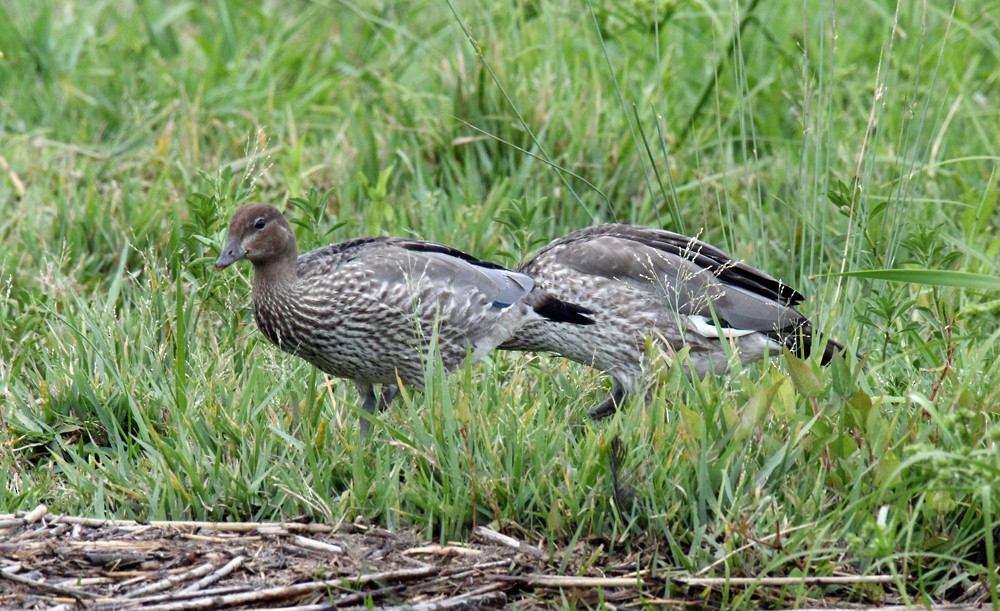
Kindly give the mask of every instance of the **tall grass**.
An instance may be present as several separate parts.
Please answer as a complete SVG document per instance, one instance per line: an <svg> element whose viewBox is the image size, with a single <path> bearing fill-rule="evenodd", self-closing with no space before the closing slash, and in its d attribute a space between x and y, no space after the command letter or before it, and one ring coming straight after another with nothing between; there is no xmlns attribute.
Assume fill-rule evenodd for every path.
<svg viewBox="0 0 1000 611"><path fill-rule="evenodd" d="M997 228L998 55L995 6L954 3L831 4L635 2L535 3L135 3L102 1L9 3L0 7L0 156L0 239L0 507L9 512L43 502L58 512L138 518L276 519L305 513L327 521L361 520L449 541L486 522L547 543L554 556L582 541L622 554L642 549L657 566L718 575L830 574L842 570L898 575L898 583L835 593L866 601L899 596L912 603L956 598L978 583L996 592L998 363ZM696 234L799 288L818 326L867 356L825 369L785 357L718 377L689 381L678 367L664 366L652 404L630 406L605 424L586 421L586 409L605 392L601 376L554 357L498 354L449 378L430 362L429 384L379 415L370 444L359 443L355 391L265 344L250 321L248 269L217 274L211 267L232 209L251 198L286 208L304 249L359 235L387 233L440 240L510 266L556 235L599 221L637 222ZM824 594L815 588L724 590L720 605L803 604ZM616 434L624 440L626 483L636 492L628 507L612 507L608 447ZM955 285L953 270L978 274L976 283ZM886 279L883 269L930 270Z"/></svg>

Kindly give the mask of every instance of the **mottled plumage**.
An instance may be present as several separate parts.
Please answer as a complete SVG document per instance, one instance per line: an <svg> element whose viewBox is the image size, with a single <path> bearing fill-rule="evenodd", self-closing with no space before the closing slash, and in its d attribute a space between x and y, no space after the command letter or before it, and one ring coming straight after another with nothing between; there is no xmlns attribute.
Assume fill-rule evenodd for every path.
<svg viewBox="0 0 1000 611"><path fill-rule="evenodd" d="M533 277L537 285L560 299L585 307L596 324L588 326L571 326L544 320L528 322L500 347L504 349L553 352L606 372L613 377L612 396L590 410L593 418L610 415L627 395L640 392L643 387L647 337L658 341L669 353L687 346L694 375L724 371L729 363L728 353L720 340L720 332L744 364L759 359L786 346L806 356L819 338L811 324L794 306L803 300L802 295L767 274L735 260L718 249L698 240L664 230L610 223L579 230L548 244L517 269ZM842 346L828 340L822 358L825 365Z"/></svg>
<svg viewBox="0 0 1000 611"><path fill-rule="evenodd" d="M524 322L549 318L580 324L589 324L585 310L561 303L540 290L534 290L531 277L480 260L448 246L404 238L380 237L356 239L324 247L298 257L293 231L276 207L251 203L238 209L232 218L227 239L216 265L219 270L245 257L254 264L252 299L255 319L261 332L279 348L304 359L330 375L353 380L362 396L362 407L371 414L376 406L374 385L384 384L382 407L393 400L397 379L408 385L422 387L425 362L434 332L444 366L451 371L464 363L468 351L476 361L510 337ZM368 421L362 418L362 436L367 435Z"/></svg>

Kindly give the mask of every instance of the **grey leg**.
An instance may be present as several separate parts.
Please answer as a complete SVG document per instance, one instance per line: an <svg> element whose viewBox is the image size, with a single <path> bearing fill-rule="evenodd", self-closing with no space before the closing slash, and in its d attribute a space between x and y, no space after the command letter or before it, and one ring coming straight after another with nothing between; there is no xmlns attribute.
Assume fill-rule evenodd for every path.
<svg viewBox="0 0 1000 611"><path fill-rule="evenodd" d="M375 411L376 401L373 385L359 382L356 382L356 386L361 397L361 407L368 415L373 415ZM370 427L370 419L363 414L360 423L361 439L363 443L367 439Z"/></svg>
<svg viewBox="0 0 1000 611"><path fill-rule="evenodd" d="M382 385L382 390L379 405L379 410L381 411L386 409L392 402L399 393L399 387L395 384Z"/></svg>
<svg viewBox="0 0 1000 611"><path fill-rule="evenodd" d="M376 406L380 412L385 409L395 398L399 392L397 384L383 385L377 401L373 385L369 384L356 383L359 392L361 396L361 406L363 410L369 414L374 415ZM366 440L370 429L370 420L362 414L360 423L362 441Z"/></svg>
<svg viewBox="0 0 1000 611"><path fill-rule="evenodd" d="M598 420L608 417L614 414L618 407L624 400L627 394L625 390L617 380L613 379L611 395L603 401L589 410L589 415L591 419Z"/></svg>

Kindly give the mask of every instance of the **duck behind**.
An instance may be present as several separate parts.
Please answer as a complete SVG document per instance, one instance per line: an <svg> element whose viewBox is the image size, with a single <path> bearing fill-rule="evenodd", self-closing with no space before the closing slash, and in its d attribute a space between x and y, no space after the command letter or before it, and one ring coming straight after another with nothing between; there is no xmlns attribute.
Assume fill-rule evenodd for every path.
<svg viewBox="0 0 1000 611"><path fill-rule="evenodd" d="M548 320L527 322L500 349L552 352L612 375L612 395L589 411L593 419L611 415L627 395L640 392L644 384L646 338L657 340L671 353L689 346L690 365L695 375L727 370L730 352L734 350L742 363L753 362L785 347L807 357L820 339L809 320L794 307L804 299L801 294L765 273L740 262L707 243L668 231L624 224L605 224L578 230L550 243L517 269L532 276L546 292L587 309L595 324L588 326L571 326ZM828 339L822 355L823 364L829 363L834 353L845 349L838 343ZM727 351L723 339L733 348Z"/></svg>

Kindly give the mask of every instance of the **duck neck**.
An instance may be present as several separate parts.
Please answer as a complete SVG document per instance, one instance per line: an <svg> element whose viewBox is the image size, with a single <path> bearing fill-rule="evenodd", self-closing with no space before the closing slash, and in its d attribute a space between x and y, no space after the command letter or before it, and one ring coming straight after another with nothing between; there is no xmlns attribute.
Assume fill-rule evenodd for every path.
<svg viewBox="0 0 1000 611"><path fill-rule="evenodd" d="M298 279L297 268L297 257L291 256L271 261L264 265L255 266L253 280L253 289L255 293L286 293L291 292Z"/></svg>

